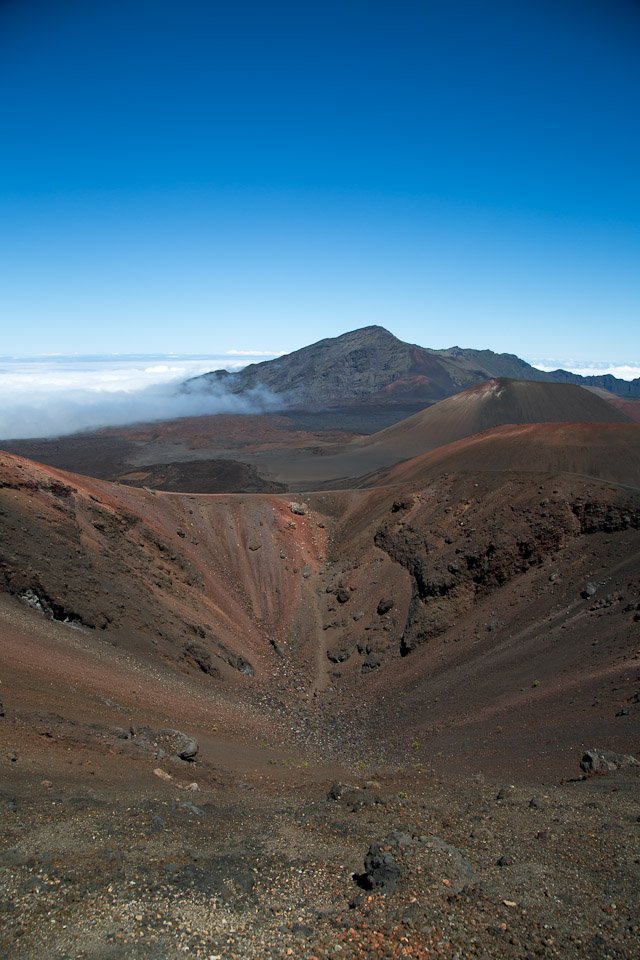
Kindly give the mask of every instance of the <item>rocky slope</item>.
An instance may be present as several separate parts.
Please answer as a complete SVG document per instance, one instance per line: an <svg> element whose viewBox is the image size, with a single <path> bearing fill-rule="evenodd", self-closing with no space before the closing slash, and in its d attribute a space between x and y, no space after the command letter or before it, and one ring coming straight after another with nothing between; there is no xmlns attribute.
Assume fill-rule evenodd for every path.
<svg viewBox="0 0 640 960"><path fill-rule="evenodd" d="M582 671L585 624L576 622L574 605L588 580L597 583L593 595L605 611L620 648L633 653L640 515L640 492L586 479L551 473L516 473L497 470L436 474L369 490L306 494L298 503L278 494L222 496L163 494L79 478L4 455L1 462L0 513L3 528L0 585L18 604L84 635L89 643L110 644L149 664L160 663L177 677L198 677L226 702L271 705L269 709L306 712L313 702L323 731L320 743L339 742L350 709L357 704L365 718L382 707L363 682L380 672L388 690L397 685L404 705L411 703L411 690L430 676L432 651L456 665L460 650L478 636L478 622L508 623L483 644L480 688L492 702L492 658L505 648L518 664L517 636L523 623L544 624L552 597L562 601L552 616L564 633L563 658L571 651L573 671ZM348 733L353 749L366 749L373 731L365 722L357 735ZM384 753L387 726L376 721L374 739ZM611 569L627 564L629 581L616 583ZM546 650L547 626L530 641ZM560 582L539 592L540 584L553 573ZM423 723L418 701L410 724ZM515 719L521 697L509 705ZM408 676L403 661L414 663Z"/></svg>
<svg viewBox="0 0 640 960"><path fill-rule="evenodd" d="M582 376L562 369L551 371L551 376L556 382L571 383L583 386L603 389L615 395L626 398L640 398L640 377L629 381L621 379L609 374L601 375Z"/></svg>
<svg viewBox="0 0 640 960"><path fill-rule="evenodd" d="M183 388L189 391L223 389L234 394L246 394L260 398L266 390L272 404L309 410L342 407L385 405L417 409L491 378L509 378L539 382L555 382L602 388L622 397L640 397L640 379L628 382L610 376L584 377L561 370L549 373L538 370L514 355L456 347L437 350L403 342L381 326L369 326L321 341L279 358L248 366L237 372L215 371L188 381Z"/></svg>
<svg viewBox="0 0 640 960"><path fill-rule="evenodd" d="M640 491L573 475L490 469L422 476L375 489L307 493L303 496L158 493L76 476L4 454L0 456L0 773L0 901L3 913L0 956L30 960L115 960L226 956L231 960L465 957L634 958L637 951L638 877L637 785L640 724ZM609 751L599 774L582 771L578 761L593 747Z"/></svg>
<svg viewBox="0 0 640 960"><path fill-rule="evenodd" d="M466 387L495 376L527 378L546 382L552 378L511 355L454 348L442 351L431 350L401 341L382 327L372 326L350 332L336 338L326 339L280 358L251 365L236 373L216 371L188 381L184 388L190 390L222 387L233 393L245 393L265 388L282 399L283 406L302 407L306 409L359 405L412 405L417 408L451 395Z"/></svg>

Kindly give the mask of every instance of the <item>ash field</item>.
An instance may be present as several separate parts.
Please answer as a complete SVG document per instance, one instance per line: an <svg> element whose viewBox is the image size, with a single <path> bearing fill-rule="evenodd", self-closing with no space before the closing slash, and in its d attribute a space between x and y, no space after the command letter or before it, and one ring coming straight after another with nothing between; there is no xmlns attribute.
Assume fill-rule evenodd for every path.
<svg viewBox="0 0 640 960"><path fill-rule="evenodd" d="M263 415L195 417L49 439L3 442L0 457L1 787L0 956L11 958L357 958L635 958L640 952L640 420L635 397L531 373L522 360L485 351L423 351L373 327L231 375L233 391L263 385L286 396L282 410Z"/></svg>

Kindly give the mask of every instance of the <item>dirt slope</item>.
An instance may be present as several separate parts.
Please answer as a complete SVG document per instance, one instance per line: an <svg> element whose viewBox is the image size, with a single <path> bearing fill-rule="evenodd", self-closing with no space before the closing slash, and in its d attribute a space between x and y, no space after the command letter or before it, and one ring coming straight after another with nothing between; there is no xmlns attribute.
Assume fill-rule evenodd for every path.
<svg viewBox="0 0 640 960"><path fill-rule="evenodd" d="M468 436L505 424L530 424L554 422L615 423L629 422L630 418L600 397L578 386L503 379L493 379L448 398L360 442L362 446L395 449L403 459Z"/></svg>
<svg viewBox="0 0 640 960"><path fill-rule="evenodd" d="M507 425L447 445L365 479L365 483L373 485L382 482L420 483L443 472L503 471L566 472L596 478L640 488L640 430L637 424L577 424Z"/></svg>
<svg viewBox="0 0 640 960"><path fill-rule="evenodd" d="M516 447L497 456L500 463L493 468L489 464L491 456L487 454L478 463L479 469L537 469L563 470L614 479L634 471L638 462L636 432L617 433L595 424L618 426L633 423L630 417L590 391L570 384L533 383L517 380L491 380L446 399L371 436L356 438L347 444L327 445L320 451L273 449L257 456L253 462L293 490L315 489L318 485L348 487L354 485L355 478L365 478L364 484L376 484L386 477L393 483L397 475L378 471L491 429L509 424L567 424L566 428L556 431L552 427L539 442L541 461L529 456L528 448L523 447L518 457ZM572 424L593 424L593 455L587 452L592 443L591 436L580 426L574 432ZM569 451L575 448L582 452L562 460L560 453L565 442ZM619 460L619 448L627 444L631 447ZM605 450L609 442L615 465ZM405 477L401 470L398 479ZM470 468L461 464L460 469Z"/></svg>
<svg viewBox="0 0 640 960"><path fill-rule="evenodd" d="M453 631L456 641L476 635L479 616L491 621L499 607L515 614L503 641L516 664L520 654L508 638L541 619L536 591L525 602L520 591L546 563L556 564L570 597L577 598L593 571L603 571L628 556L629 575L637 561L640 494L597 482L550 474L499 473L495 468L458 476L407 465L411 481L371 490L308 494L299 504L282 495L217 496L158 494L76 477L3 454L0 503L3 537L0 584L15 601L33 608L33 617L50 617L104 649L106 644L183 677L203 678L224 701L304 713L311 702L318 713L323 744L342 736L342 723L352 750L367 749L379 701L368 698L367 678L378 673L396 684L402 703L411 703L410 690L424 678L400 664L421 659L423 646ZM486 676L473 690L486 689L486 703L495 701L493 653L482 661ZM571 627L563 651L572 650L572 669L580 669L581 632ZM561 614L553 614L564 631L574 614L568 601ZM626 603L634 603L637 585L621 590ZM380 745L388 738L391 755L397 744L387 724ZM360 729L349 726L353 709L363 718ZM634 641L619 627L622 647ZM532 641L546 649L544 630ZM518 713L518 697L504 709ZM418 711L411 723L423 723Z"/></svg>

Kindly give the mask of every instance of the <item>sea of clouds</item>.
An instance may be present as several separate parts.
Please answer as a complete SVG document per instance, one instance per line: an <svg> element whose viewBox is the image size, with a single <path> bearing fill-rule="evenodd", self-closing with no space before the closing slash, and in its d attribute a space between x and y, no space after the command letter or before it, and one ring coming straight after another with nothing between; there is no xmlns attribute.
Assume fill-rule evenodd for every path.
<svg viewBox="0 0 640 960"><path fill-rule="evenodd" d="M236 370L257 359L266 359L274 355L254 352L233 351L225 355L197 356L138 355L134 356L92 356L0 357L0 439L51 437L103 427L205 414L262 412L277 407L277 399L263 390L248 397L236 397L220 387L213 391L180 392L180 385L187 379L215 369Z"/></svg>
<svg viewBox="0 0 640 960"><path fill-rule="evenodd" d="M640 377L640 362L621 362L566 359L544 358L535 358L527 360L531 365L543 371L554 371L560 369L575 373L584 376L593 376L610 375L625 380L632 380Z"/></svg>
<svg viewBox="0 0 640 960"><path fill-rule="evenodd" d="M183 392L179 387L185 380L215 369L236 370L251 362L276 356L256 351L234 351L222 355L200 355L178 356L163 355L0 357L0 439L12 439L60 436L83 430L203 414L262 412L280 407L283 400L265 391L256 391L251 396L236 397L220 386L214 390ZM640 376L640 362L579 361L570 359L535 358L528 361L541 370L564 369L584 375L610 374L628 381Z"/></svg>

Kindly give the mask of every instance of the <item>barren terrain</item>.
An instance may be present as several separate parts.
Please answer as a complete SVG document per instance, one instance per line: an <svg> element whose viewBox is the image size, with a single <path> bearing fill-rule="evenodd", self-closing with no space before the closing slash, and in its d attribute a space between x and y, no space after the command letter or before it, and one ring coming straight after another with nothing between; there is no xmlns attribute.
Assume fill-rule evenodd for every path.
<svg viewBox="0 0 640 960"><path fill-rule="evenodd" d="M309 431L281 418L219 421L213 441L210 420L152 425L105 435L112 465L128 484L82 475L92 462L83 459L75 473L0 453L0 701L1 784L0 955L12 958L336 957L637 958L640 875L640 702L640 428L616 409L607 421L601 407L579 424L570 403L563 418L524 390L510 420L485 419L498 387L466 395L443 412L436 407L372 437ZM188 468L227 451L273 486L256 492L200 493ZM282 492L275 465L288 449L289 486L297 466L346 456L342 483L304 491ZM161 470L179 464L179 484L195 488L163 493ZM148 458L135 487L131 451ZM458 436L462 403L472 436ZM225 467L219 481L234 484L239 471Z"/></svg>

